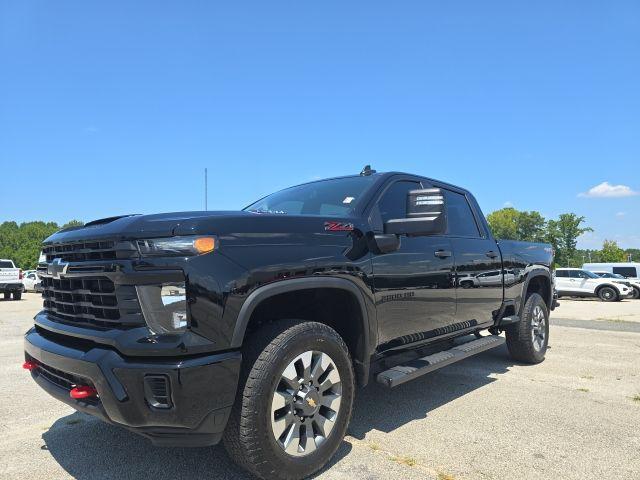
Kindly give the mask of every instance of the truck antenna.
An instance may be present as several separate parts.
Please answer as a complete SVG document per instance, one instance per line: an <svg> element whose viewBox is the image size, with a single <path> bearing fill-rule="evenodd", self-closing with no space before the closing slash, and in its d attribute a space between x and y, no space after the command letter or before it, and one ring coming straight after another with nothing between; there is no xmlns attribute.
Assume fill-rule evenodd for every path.
<svg viewBox="0 0 640 480"><path fill-rule="evenodd" d="M366 165L362 170L360 173L360 176L369 176L376 172L376 170L372 170L370 165Z"/></svg>
<svg viewBox="0 0 640 480"><path fill-rule="evenodd" d="M207 172L207 168L205 168L204 171L204 180L205 200L205 211L209 210L208 209L208 183Z"/></svg>

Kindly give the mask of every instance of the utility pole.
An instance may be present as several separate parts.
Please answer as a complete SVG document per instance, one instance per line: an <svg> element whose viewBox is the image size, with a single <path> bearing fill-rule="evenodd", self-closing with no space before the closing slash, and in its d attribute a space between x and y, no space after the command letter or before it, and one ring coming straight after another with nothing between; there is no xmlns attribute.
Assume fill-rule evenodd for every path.
<svg viewBox="0 0 640 480"><path fill-rule="evenodd" d="M207 168L205 168L204 171L204 177L205 197L205 211L209 210L208 209L208 183L207 172Z"/></svg>

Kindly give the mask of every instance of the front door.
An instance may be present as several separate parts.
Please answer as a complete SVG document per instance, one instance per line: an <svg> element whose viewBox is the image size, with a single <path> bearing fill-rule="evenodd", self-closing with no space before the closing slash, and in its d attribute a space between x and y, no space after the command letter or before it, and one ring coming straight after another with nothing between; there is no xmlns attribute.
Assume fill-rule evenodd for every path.
<svg viewBox="0 0 640 480"><path fill-rule="evenodd" d="M412 237L402 236L400 248L394 252L372 256L375 294L380 342L388 347L392 347L415 342L434 337L441 333L443 328L454 322L455 311L454 264L451 241L446 236L426 236ZM419 182L406 180L398 180L388 186L374 207L372 215L375 230L381 231L383 223L391 219L405 218L408 191L423 188Z"/></svg>

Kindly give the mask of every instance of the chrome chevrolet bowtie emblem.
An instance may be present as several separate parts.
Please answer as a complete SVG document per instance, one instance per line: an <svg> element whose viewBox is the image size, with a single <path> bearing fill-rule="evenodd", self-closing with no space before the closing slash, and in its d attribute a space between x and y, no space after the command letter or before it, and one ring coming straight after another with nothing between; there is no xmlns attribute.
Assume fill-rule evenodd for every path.
<svg viewBox="0 0 640 480"><path fill-rule="evenodd" d="M313 398L308 397L307 399L307 403L308 403L310 407L315 408L317 404L313 399Z"/></svg>
<svg viewBox="0 0 640 480"><path fill-rule="evenodd" d="M48 264L47 269L47 273L55 279L59 279L61 275L66 275L69 264L65 262L59 258L55 258L52 262Z"/></svg>

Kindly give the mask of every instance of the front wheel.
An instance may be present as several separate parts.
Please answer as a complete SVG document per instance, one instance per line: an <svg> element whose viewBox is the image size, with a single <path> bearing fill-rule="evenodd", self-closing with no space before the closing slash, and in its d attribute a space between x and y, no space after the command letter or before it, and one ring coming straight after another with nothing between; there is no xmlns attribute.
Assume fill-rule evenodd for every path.
<svg viewBox="0 0 640 480"><path fill-rule="evenodd" d="M633 290L631 295L630 298L635 300L640 299L640 288L638 287L633 287Z"/></svg>
<svg viewBox="0 0 640 480"><path fill-rule="evenodd" d="M21 300L22 296L22 292L19 292L17 291L13 293L13 299L16 300Z"/></svg>
<svg viewBox="0 0 640 480"><path fill-rule="evenodd" d="M597 294L600 299L601 300L606 302L613 301L617 301L619 297L617 293L612 287L608 287L606 286L599 289Z"/></svg>
<svg viewBox="0 0 640 480"><path fill-rule="evenodd" d="M239 464L260 478L289 480L305 478L322 468L334 454L344 437L350 419L354 393L354 375L348 350L343 340L332 328L320 323L283 320L262 328L245 341L249 342L243 354L243 374L244 384L240 384L239 393L224 434L224 444L230 456Z"/></svg>
<svg viewBox="0 0 640 480"><path fill-rule="evenodd" d="M546 304L541 296L537 293L533 293L527 298L520 321L507 327L505 331L506 335L506 342L510 354L513 359L527 363L535 364L543 361L548 346L549 332L549 312Z"/></svg>

